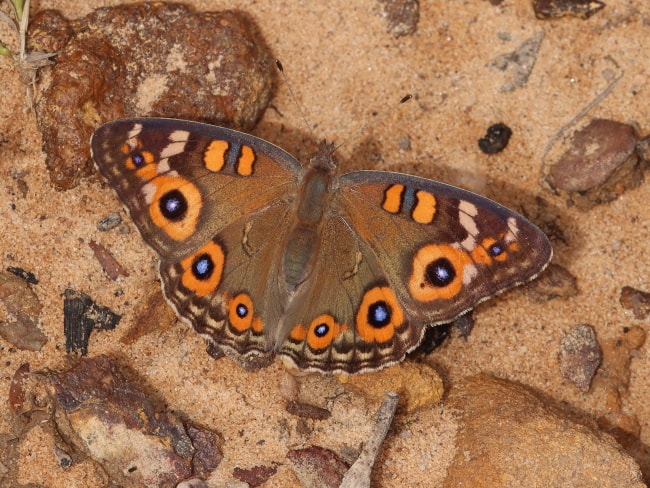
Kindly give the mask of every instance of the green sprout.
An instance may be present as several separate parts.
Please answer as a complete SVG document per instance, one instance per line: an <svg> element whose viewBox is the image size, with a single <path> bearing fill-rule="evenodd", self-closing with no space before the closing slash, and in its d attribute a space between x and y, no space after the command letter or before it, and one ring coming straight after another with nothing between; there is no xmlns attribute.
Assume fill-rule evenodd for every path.
<svg viewBox="0 0 650 488"><path fill-rule="evenodd" d="M29 0L8 0L13 9L14 15L17 20L15 20L3 12L0 12L0 18L11 26L15 30L18 32L20 39L20 48L19 59L23 59L25 52L25 45L26 33L28 24ZM15 57L15 54L10 51L1 41L0 43L0 54Z"/></svg>
<svg viewBox="0 0 650 488"><path fill-rule="evenodd" d="M27 52L26 45L27 34L29 22L29 14L30 0L7 0L12 7L15 19L0 10L0 19L10 25L18 34L20 44L18 53L12 52L5 44L0 41L0 55L9 56L13 58L25 81L31 85L27 90L27 96L30 106L32 106L32 98L31 93L35 91L35 87L38 69L52 63L50 59L58 53L32 52Z"/></svg>

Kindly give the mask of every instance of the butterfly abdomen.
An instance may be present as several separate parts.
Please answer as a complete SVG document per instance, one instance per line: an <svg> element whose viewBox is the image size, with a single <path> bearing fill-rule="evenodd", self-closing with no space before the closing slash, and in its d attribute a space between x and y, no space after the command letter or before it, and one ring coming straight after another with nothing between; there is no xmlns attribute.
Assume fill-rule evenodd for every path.
<svg viewBox="0 0 650 488"><path fill-rule="evenodd" d="M296 222L288 236L284 250L283 263L283 273L286 286L288 291L294 291L311 273L318 251L320 239L320 226L329 196L329 188L332 175L331 170L323 167L312 167L305 174L296 213Z"/></svg>

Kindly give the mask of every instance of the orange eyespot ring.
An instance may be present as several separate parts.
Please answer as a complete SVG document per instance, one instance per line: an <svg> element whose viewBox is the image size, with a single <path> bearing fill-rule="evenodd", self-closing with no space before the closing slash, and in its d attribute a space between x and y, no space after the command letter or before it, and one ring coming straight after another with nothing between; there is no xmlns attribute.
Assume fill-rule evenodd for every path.
<svg viewBox="0 0 650 488"><path fill-rule="evenodd" d="M223 247L214 241L210 241L194 254L185 258L181 261L181 265L183 272L181 279L181 283L188 289L202 297L207 295L216 291L220 283L225 265L225 255Z"/></svg>
<svg viewBox="0 0 650 488"><path fill-rule="evenodd" d="M412 264L413 269L408 284L409 292L414 299L421 302L428 302L438 299L450 299L457 295L462 288L467 266L473 266L472 257L465 252L450 245L429 244L420 248L413 257Z"/></svg>
<svg viewBox="0 0 650 488"><path fill-rule="evenodd" d="M130 170L135 171L142 169L154 162L154 158L153 154L149 151L130 151L130 153L125 160L125 164L126 168Z"/></svg>
<svg viewBox="0 0 650 488"><path fill-rule="evenodd" d="M255 316L255 312L253 302L250 296L245 293L241 293L227 301L228 316L230 325L237 331L241 333L251 329L256 333L261 333L263 330L263 323L259 317Z"/></svg>
<svg viewBox="0 0 650 488"><path fill-rule="evenodd" d="M356 315L356 329L359 335L367 342L386 343L393 339L396 329L403 325L404 321L404 315L402 310L398 303L393 291L388 286L376 286L367 291L364 295Z"/></svg>
<svg viewBox="0 0 650 488"><path fill-rule="evenodd" d="M202 198L200 190L192 183L184 178L168 176L160 176L155 178L145 187L145 191L149 191L149 188L153 187L151 202L149 206L149 213L153 223L167 234L172 240L181 241L191 236L195 232L202 205Z"/></svg>
<svg viewBox="0 0 650 488"><path fill-rule="evenodd" d="M322 350L329 346L347 327L344 325L337 323L334 317L329 314L321 314L312 320L308 328L306 335L307 343L312 350Z"/></svg>
<svg viewBox="0 0 650 488"><path fill-rule="evenodd" d="M479 263L487 265L491 265L495 256L490 255L489 249L495 244L497 243L496 239L490 237L483 239L483 241L472 250L471 255L473 261Z"/></svg>

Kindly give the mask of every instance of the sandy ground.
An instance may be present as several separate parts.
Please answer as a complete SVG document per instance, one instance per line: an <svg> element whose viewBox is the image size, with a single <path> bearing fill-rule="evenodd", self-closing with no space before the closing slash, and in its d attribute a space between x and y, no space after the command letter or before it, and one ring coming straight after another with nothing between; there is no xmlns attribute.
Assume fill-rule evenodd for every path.
<svg viewBox="0 0 650 488"><path fill-rule="evenodd" d="M587 116L637 123L643 133L648 133L650 22L650 3L640 0L608 0L606 8L587 21L574 18L546 21L537 20L527 0L507 0L497 8L486 1L422 2L417 34L397 39L390 35L376 1L287 2L259 0L191 2L203 9L239 8L255 19L273 54L281 59L298 101L313 124L315 137L341 141L410 92L416 98L350 140L338 153L343 171L365 168L401 171L433 178L477 191L515 209L535 211L535 196L546 199L567 241L554 243L557 263L567 268L578 280L579 296L541 304L532 302L522 288L480 305L475 314L476 326L468 340L452 339L429 357L450 384L481 371L523 383L569 407L597 418L606 412L604 391L582 392L562 379L557 360L559 341L575 324L592 324L600 341L617 337L625 326L649 327L648 321L634 320L617 302L623 285L650 291L649 184L644 184L613 202L585 212L570 207L541 183L542 157L550 139L622 74L614 89ZM116 354L143 376L168 408L223 433L226 457L215 476L227 479L233 468L285 462L286 449L305 442L339 450L345 447L357 448L365 439L378 404L347 396L345 401L335 400L340 388L333 378L315 376L302 389L317 388L313 399L333 412L330 421L311 423L308 437L295 435L296 419L285 412L279 386L284 373L279 363L258 373L248 373L226 359L216 362L205 354L204 342L185 325L148 335L125 350L116 340L131 328L142 298L157 285L154 270L155 257L143 244L137 232L109 236L96 231L97 220L123 207L99 180L87 181L72 191L57 193L50 187L34 114L27 110L23 83L9 59L0 58L0 154L0 222L0 266L18 266L35 273L41 283L33 287L43 307L42 330L50 339L39 353L18 350L0 339L0 394L3 399L16 368L27 361L33 370L62 368L66 364L61 296L66 287L82 291L124 316L116 331L93 334L89 354ZM438 486L454 453L454 417L443 405L399 419L387 441L375 479L377 486ZM632 362L630 390L623 398L623 412L639 421L641 442L650 444L650 366L647 344ZM542 32L544 37L527 85L506 93L501 90L509 75L490 68L489 62ZM281 127L304 133L304 121L285 84L280 83L273 103L253 133L282 145ZM476 144L488 126L503 121L514 130L508 149L493 157L481 153ZM106 245L131 275L116 282L108 280L87 244L92 238ZM91 0L75 5L62 1L36 1L33 9L58 8L71 17L83 16L96 7L120 3ZM287 486L295 481L285 464L265 486ZM36 460L22 482L39 480L38 468L48 470L52 460ZM0 402L0 432L7 432L12 419L5 400ZM22 197L12 175L22 172L29 191ZM308 154L306 147L285 147L304 161ZM400 149L401 138L410 139L410 149ZM2 40L10 35L3 27Z"/></svg>

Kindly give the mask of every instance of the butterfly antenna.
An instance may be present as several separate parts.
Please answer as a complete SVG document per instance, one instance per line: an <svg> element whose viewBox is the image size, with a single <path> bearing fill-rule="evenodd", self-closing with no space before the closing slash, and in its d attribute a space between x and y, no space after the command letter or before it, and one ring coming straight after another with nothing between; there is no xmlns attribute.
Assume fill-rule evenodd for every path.
<svg viewBox="0 0 650 488"><path fill-rule="evenodd" d="M400 101L382 114L379 119L374 119L367 122L343 141L335 147L332 153L336 152L338 149L346 144L351 140L356 138L362 133L371 125L377 124L381 122L394 112L393 111L403 104L407 102L413 98L412 94L407 94L400 99Z"/></svg>
<svg viewBox="0 0 650 488"><path fill-rule="evenodd" d="M290 83L284 71L283 66L279 59L276 59L275 62L276 66L280 73L290 93L291 97L298 108L303 119L303 121L313 139L316 138L312 128L311 122L309 120L301 104L299 103Z"/></svg>

